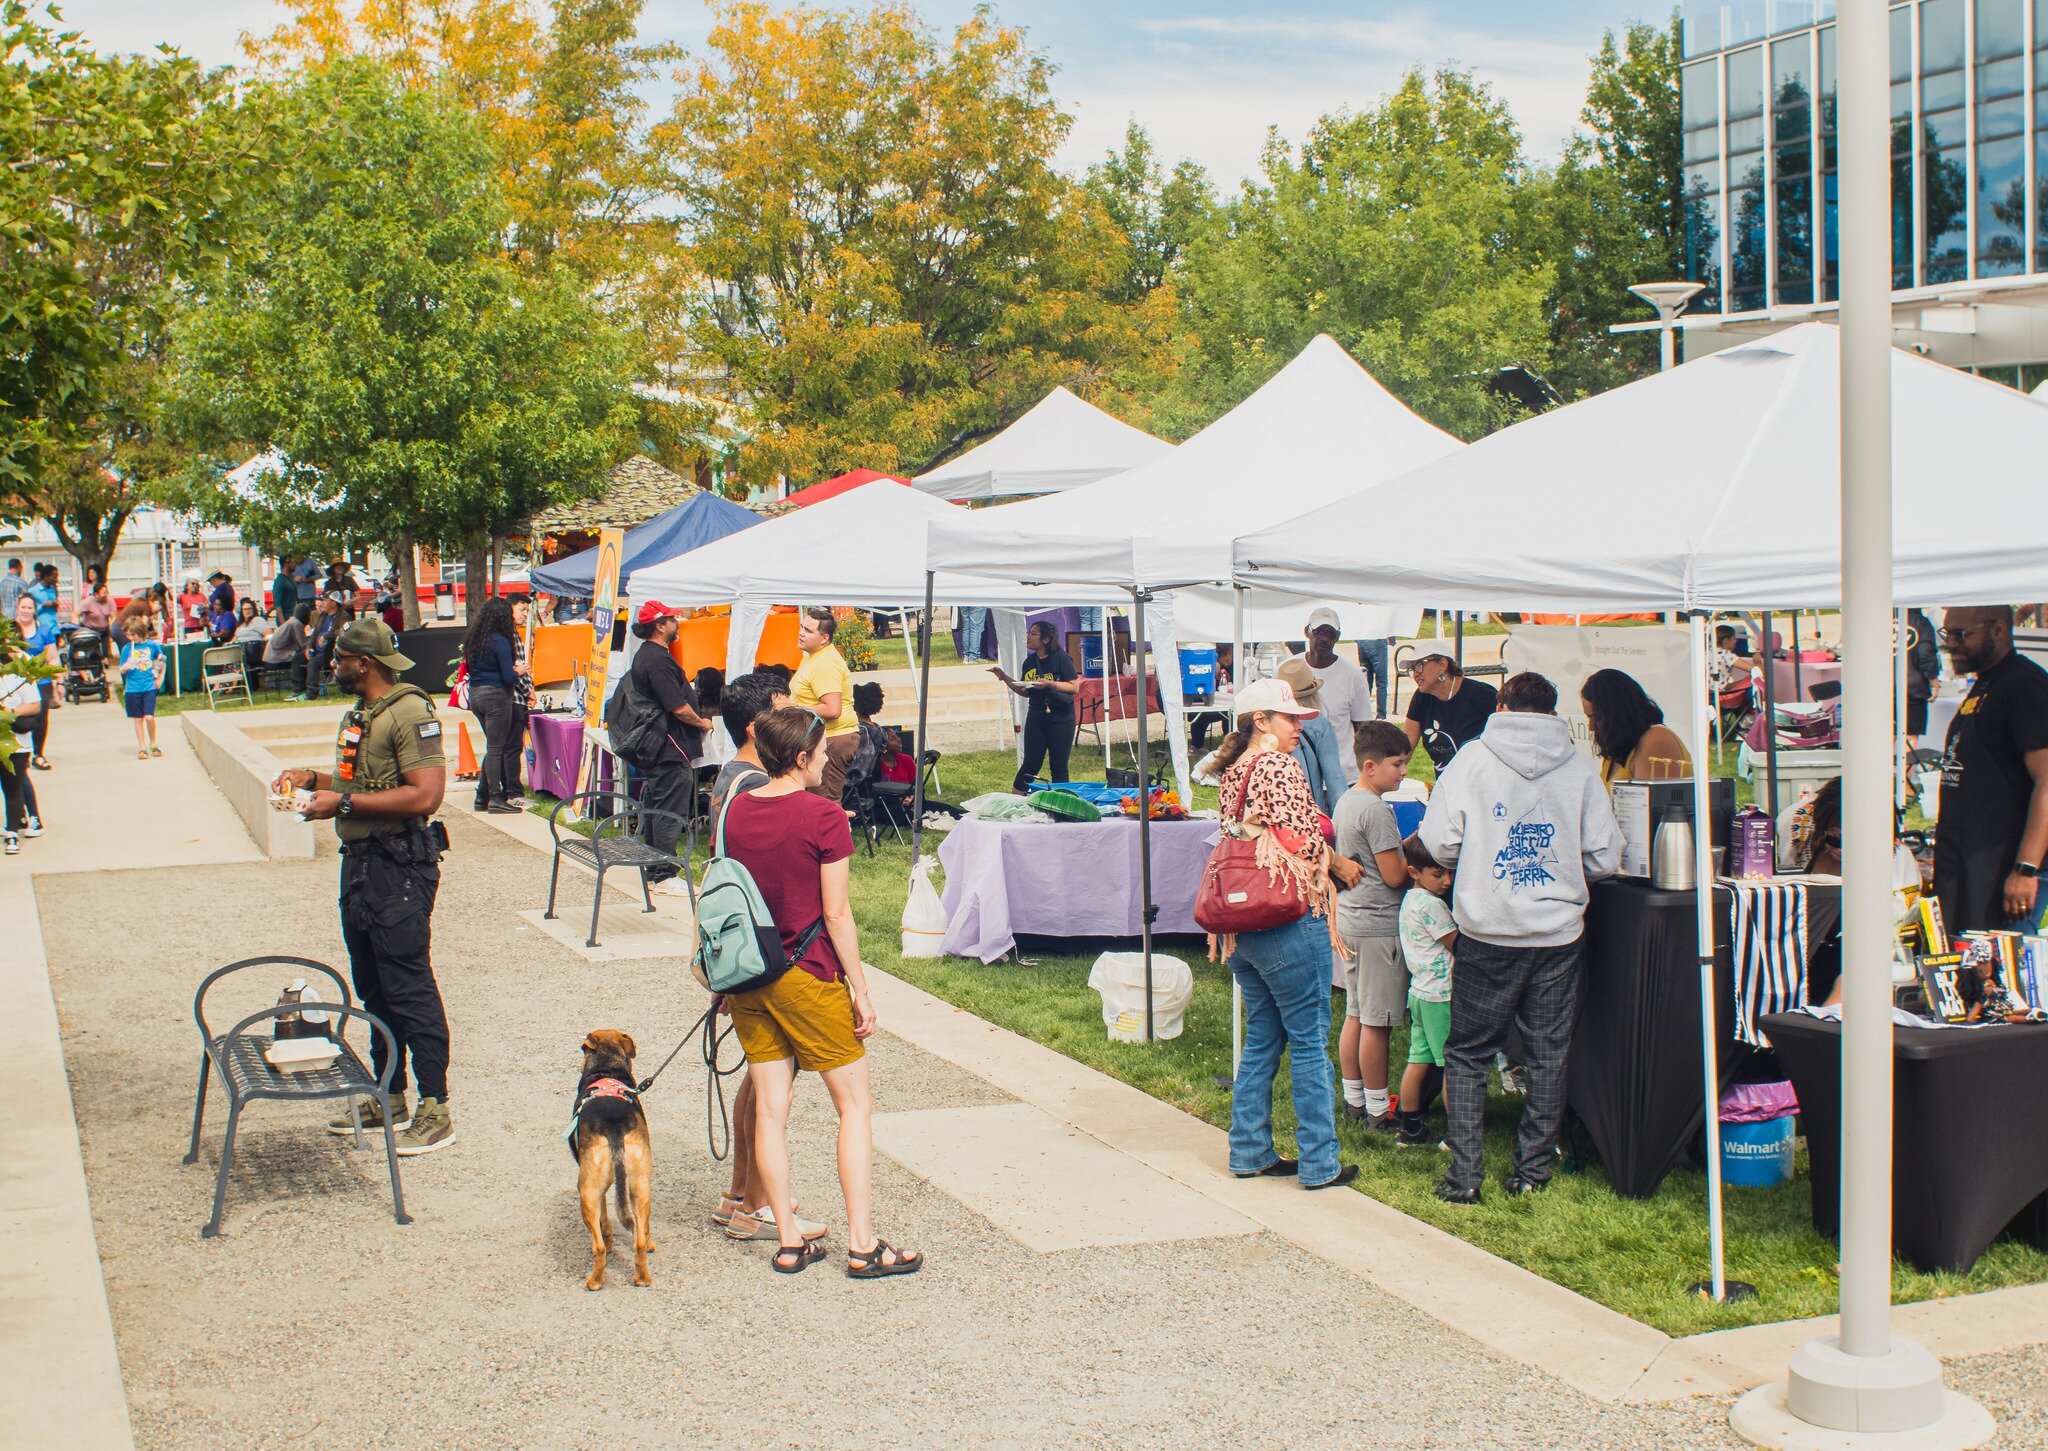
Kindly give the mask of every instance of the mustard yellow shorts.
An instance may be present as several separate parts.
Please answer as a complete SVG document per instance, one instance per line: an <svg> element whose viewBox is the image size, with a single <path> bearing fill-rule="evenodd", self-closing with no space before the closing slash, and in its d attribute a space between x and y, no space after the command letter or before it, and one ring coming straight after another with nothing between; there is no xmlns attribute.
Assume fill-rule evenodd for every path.
<svg viewBox="0 0 2048 1451"><path fill-rule="evenodd" d="M799 1069L821 1073L846 1066L864 1057L864 1046L854 1035L854 1018L850 991L844 979L827 984L800 967L792 967L769 987L729 998L735 1031L749 1063L765 1063L794 1058Z"/></svg>

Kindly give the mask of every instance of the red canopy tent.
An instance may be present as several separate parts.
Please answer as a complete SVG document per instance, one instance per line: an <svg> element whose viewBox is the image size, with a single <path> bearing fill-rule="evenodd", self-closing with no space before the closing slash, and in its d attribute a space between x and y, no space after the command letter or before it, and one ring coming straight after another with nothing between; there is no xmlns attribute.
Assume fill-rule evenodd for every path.
<svg viewBox="0 0 2048 1451"><path fill-rule="evenodd" d="M861 468L808 486L790 495L787 502L795 507L803 507L825 501L879 479L889 479L908 486L911 481L904 477L882 473L871 469Z"/></svg>

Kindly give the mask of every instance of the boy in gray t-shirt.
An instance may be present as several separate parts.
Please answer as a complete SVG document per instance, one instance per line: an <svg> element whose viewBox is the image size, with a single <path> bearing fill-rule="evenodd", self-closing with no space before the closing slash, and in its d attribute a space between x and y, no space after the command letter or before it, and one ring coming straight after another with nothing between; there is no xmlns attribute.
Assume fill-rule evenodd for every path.
<svg viewBox="0 0 2048 1451"><path fill-rule="evenodd" d="M1388 1100L1388 1064L1391 1029L1407 1022L1408 977L1399 940L1399 909L1409 878L1400 834L1392 809L1381 797L1403 781L1413 747L1402 728L1385 721L1365 721L1355 729L1359 781L1339 799L1334 815L1337 851L1365 868L1359 884L1338 894L1337 928L1349 956L1341 965L1346 997L1345 1019L1338 1044L1347 1119L1363 1120L1369 1130L1392 1133L1396 1127Z"/></svg>

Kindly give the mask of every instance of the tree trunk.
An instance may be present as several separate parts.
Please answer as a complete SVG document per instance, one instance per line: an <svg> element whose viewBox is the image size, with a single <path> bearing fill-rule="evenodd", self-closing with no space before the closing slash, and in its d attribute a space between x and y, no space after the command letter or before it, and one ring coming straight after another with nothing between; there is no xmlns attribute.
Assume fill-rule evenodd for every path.
<svg viewBox="0 0 2048 1451"><path fill-rule="evenodd" d="M502 585L502 540L494 534L489 544L490 552L490 574L491 590L493 597L503 592Z"/></svg>
<svg viewBox="0 0 2048 1451"><path fill-rule="evenodd" d="M464 618L466 623L473 622L484 601L488 596L488 553L481 539L467 542L464 547L465 603Z"/></svg>
<svg viewBox="0 0 2048 1451"><path fill-rule="evenodd" d="M408 531L398 537L395 551L401 591L404 628L408 631L418 629L421 624L421 614L418 597L418 573L414 536Z"/></svg>

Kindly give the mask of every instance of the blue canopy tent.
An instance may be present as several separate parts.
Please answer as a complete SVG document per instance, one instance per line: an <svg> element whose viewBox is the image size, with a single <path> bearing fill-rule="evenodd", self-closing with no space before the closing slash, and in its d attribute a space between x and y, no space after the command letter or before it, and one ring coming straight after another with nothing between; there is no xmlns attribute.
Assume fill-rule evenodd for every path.
<svg viewBox="0 0 2048 1451"><path fill-rule="evenodd" d="M628 594L631 575L636 569L665 561L763 521L761 515L710 492L700 492L674 508L625 531L619 592ZM594 589L597 548L592 548L531 570L530 584L533 591L574 598L589 598Z"/></svg>

